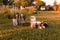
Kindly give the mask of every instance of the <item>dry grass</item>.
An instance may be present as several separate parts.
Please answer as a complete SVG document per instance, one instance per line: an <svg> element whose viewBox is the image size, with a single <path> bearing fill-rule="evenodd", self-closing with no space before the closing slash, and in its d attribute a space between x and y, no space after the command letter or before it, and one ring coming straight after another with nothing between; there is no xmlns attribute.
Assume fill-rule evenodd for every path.
<svg viewBox="0 0 60 40"><path fill-rule="evenodd" d="M42 16L36 16L37 18L46 18L46 19L60 20L60 12L51 11L51 13L48 13L48 14L46 13L46 14L42 14ZM53 14L54 13L54 14ZM47 14L47 15L46 14Z"/></svg>
<svg viewBox="0 0 60 40"><path fill-rule="evenodd" d="M55 12L48 12L47 10L46 12L43 11L43 12L37 14L31 14L31 15L27 14L27 16L26 17L29 17L26 20L29 21L29 18L31 15L35 15L36 16L37 20L40 20L41 21L41 20L47 20L48 23L49 25L49 27L45 29L39 30L39 29L31 29L30 26L17 26L17 27L13 27L11 23L11 19L3 18L3 14L1 18L1 15L0 16L1 20L0 20L1 23L0 23L0 40L21 40L22 39L22 40L40 40L41 39L41 40L60 40L59 36L60 37L60 31L59 30L60 30L60 13L55 13ZM28 15L29 15L29 16ZM3 21L2 21L3 20ZM7 21L6 20L7 20ZM2 24L1 24L2 23ZM8 24L7 24L8 23Z"/></svg>

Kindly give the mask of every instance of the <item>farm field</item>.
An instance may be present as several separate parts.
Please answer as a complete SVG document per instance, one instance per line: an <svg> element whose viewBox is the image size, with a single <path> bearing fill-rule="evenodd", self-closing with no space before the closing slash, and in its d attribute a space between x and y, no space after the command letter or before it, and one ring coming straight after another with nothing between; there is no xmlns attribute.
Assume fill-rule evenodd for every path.
<svg viewBox="0 0 60 40"><path fill-rule="evenodd" d="M22 26L22 25L14 27L12 24L12 19L8 19L7 16L9 14L0 14L0 40L60 40L60 12L46 11L41 11L37 12L37 14L30 14L26 13L25 15L26 17L26 21L28 24L30 20L30 16L33 15L35 15L38 22L39 21L47 21L48 23L48 28L44 29L34 29L30 28L30 25L26 25Z"/></svg>

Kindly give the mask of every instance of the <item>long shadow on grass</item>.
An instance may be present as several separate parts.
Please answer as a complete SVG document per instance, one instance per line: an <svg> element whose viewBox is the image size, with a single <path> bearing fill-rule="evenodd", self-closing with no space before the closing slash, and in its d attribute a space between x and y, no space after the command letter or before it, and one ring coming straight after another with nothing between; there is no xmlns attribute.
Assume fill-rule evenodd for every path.
<svg viewBox="0 0 60 40"><path fill-rule="evenodd" d="M21 26L30 26L30 23L28 21L27 23L25 23Z"/></svg>

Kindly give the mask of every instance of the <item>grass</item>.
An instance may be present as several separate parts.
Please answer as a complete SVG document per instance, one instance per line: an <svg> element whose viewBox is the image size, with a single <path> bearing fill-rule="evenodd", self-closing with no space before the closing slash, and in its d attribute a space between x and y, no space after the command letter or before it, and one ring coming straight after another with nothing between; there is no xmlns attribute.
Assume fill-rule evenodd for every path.
<svg viewBox="0 0 60 40"><path fill-rule="evenodd" d="M48 11L41 11L36 14L26 14L26 22L29 22L30 21L30 17L31 15L35 15L37 19L37 21L43 21L41 20L47 21L49 26L48 27L48 28L40 30L41 29L34 29L30 28L30 24L29 26L18 26L14 27L12 24L12 19L8 19L6 15L4 14L0 14L0 40L60 40L60 13Z"/></svg>

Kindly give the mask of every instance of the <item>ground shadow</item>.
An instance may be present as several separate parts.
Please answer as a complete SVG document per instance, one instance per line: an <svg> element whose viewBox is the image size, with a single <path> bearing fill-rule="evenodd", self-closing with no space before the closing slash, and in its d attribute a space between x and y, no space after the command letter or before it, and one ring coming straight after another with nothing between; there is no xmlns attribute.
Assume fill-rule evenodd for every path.
<svg viewBox="0 0 60 40"><path fill-rule="evenodd" d="M30 24L31 23L27 22L22 25L24 26L30 26Z"/></svg>

